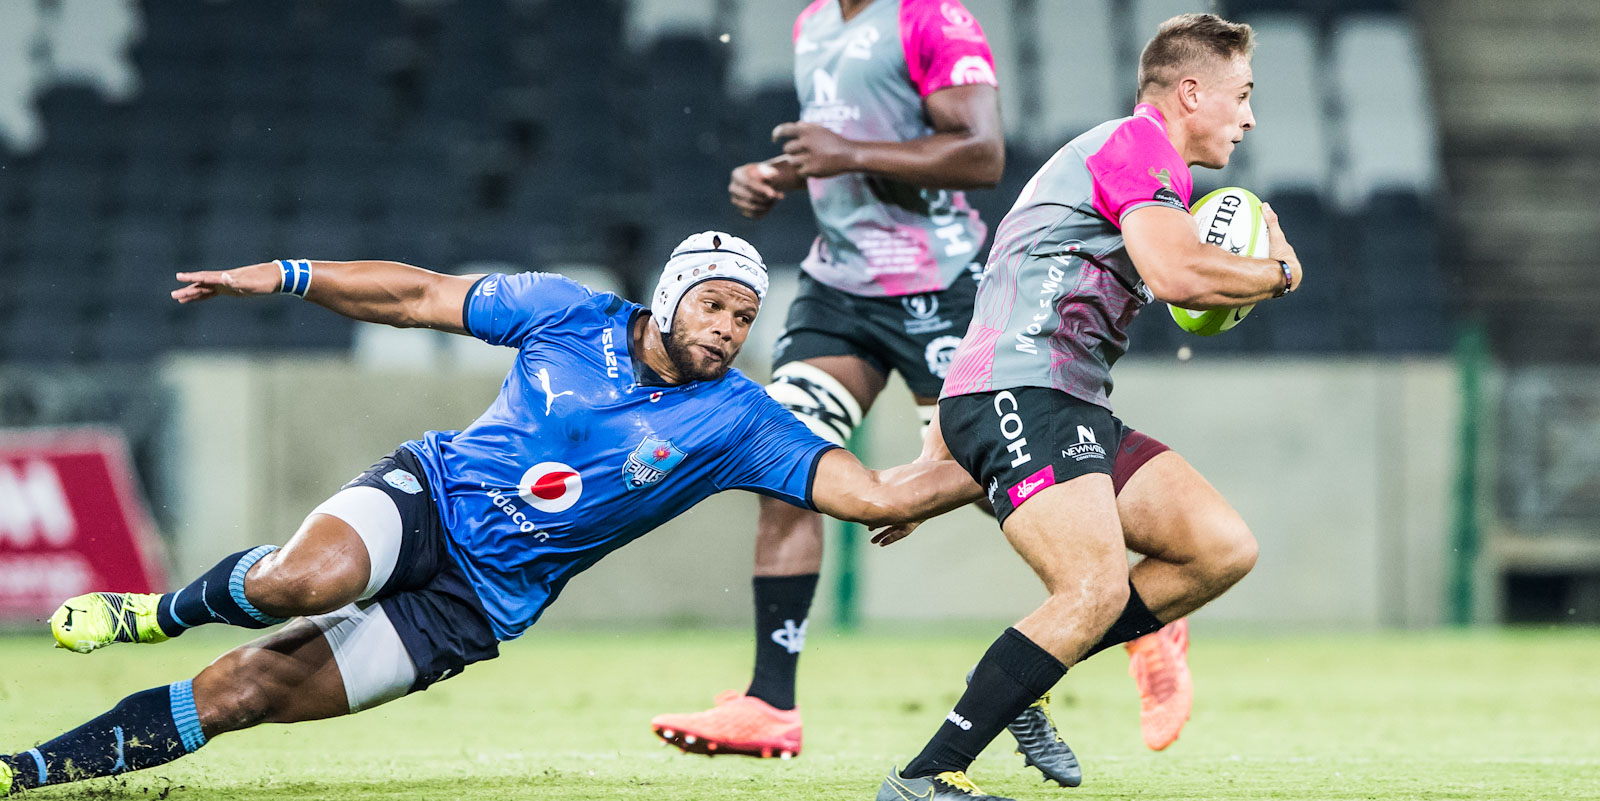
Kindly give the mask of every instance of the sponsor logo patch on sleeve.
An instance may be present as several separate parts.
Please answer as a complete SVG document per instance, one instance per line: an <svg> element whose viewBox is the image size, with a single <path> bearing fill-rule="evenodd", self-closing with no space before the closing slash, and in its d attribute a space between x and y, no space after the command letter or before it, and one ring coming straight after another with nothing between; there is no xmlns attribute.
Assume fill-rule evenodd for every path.
<svg viewBox="0 0 1600 801"><path fill-rule="evenodd" d="M1153 196L1154 200L1161 203L1172 206L1178 209L1188 211L1180 196L1174 190L1164 187L1156 190Z"/></svg>
<svg viewBox="0 0 1600 801"><path fill-rule="evenodd" d="M975 55L969 55L958 59L953 66L951 74L951 83L956 86L974 84L997 85L997 79L993 69L983 57Z"/></svg>
<svg viewBox="0 0 1600 801"><path fill-rule="evenodd" d="M383 476L385 482L403 492L414 495L422 492L423 487L415 475L405 470L396 468L390 471Z"/></svg>

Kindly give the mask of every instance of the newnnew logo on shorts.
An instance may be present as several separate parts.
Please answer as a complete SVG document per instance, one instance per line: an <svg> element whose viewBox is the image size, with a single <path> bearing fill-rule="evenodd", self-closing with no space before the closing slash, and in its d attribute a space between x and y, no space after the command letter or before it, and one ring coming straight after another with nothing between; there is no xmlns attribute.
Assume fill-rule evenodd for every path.
<svg viewBox="0 0 1600 801"><path fill-rule="evenodd" d="M1063 450L1063 456L1081 461L1091 458L1106 459L1106 450L1097 442L1094 430L1082 425L1077 425L1078 443Z"/></svg>

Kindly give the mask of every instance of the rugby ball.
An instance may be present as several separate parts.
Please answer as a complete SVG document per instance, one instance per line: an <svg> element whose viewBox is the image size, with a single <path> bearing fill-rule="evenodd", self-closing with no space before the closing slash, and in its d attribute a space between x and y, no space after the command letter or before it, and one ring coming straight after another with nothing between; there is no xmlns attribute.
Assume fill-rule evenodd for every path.
<svg viewBox="0 0 1600 801"><path fill-rule="evenodd" d="M1268 257L1269 243L1267 227L1260 200L1251 191L1238 187L1225 187L1207 194L1194 205L1192 212L1197 221L1200 240L1224 248L1236 254L1257 258ZM1231 329L1249 314L1253 306L1196 311L1169 304L1169 312L1181 329L1202 336L1212 336Z"/></svg>

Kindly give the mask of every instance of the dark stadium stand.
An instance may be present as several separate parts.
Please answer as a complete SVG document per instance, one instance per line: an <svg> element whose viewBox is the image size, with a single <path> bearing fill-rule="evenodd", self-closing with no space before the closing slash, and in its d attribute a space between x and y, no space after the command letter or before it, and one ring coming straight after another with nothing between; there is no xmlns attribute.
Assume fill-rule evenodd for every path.
<svg viewBox="0 0 1600 801"><path fill-rule="evenodd" d="M274 3L165 0L143 4L144 35L131 54L142 88L130 102L113 104L88 87L53 86L38 101L47 144L23 156L0 147L0 273L9 288L0 298L0 360L36 363L142 361L173 347L344 350L351 344L351 323L300 305L265 304L247 309L175 308L165 298L176 269L232 266L281 255L325 258L388 257L443 269L485 259L529 266L578 262L611 266L635 296L654 270L652 255L691 230L719 227L757 240L775 265L800 261L814 233L808 207L798 196L757 224L738 217L726 202L727 173L734 165L771 154L770 129L797 114L793 88L782 84L740 93L731 88L729 46L697 33L674 29L633 47L625 33L627 4L618 0L463 0L429 3L292 0ZM1135 353L1165 354L1183 343L1205 352L1438 352L1450 339L1451 292L1442 283L1432 210L1405 190L1376 194L1353 213L1310 191L1271 196L1314 275L1303 294L1280 306L1268 304L1234 334L1210 339L1189 338L1152 310L1134 326ZM993 225L1049 151L1013 142L1003 186L970 196ZM1293 9L1322 23L1352 9L1351 3L1226 3L1234 11ZM1393 12L1395 3L1371 1L1356 10Z"/></svg>

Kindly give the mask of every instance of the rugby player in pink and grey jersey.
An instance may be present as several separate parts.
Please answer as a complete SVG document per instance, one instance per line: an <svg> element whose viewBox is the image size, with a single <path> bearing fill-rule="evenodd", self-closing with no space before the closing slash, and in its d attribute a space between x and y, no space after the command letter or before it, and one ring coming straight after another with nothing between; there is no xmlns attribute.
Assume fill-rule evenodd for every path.
<svg viewBox="0 0 1600 801"><path fill-rule="evenodd" d="M807 188L820 231L804 261L800 287L774 355L774 380L767 391L819 435L843 446L894 370L900 372L928 422L961 333L970 321L986 228L959 190L995 185L1002 173L1004 150L993 61L982 28L958 0L814 0L801 12L794 26L795 76L802 120L777 126L773 140L783 142L783 155L734 169L729 191L733 204L751 218L763 216L787 192ZM787 757L801 751L801 719L795 700L795 673L822 558L823 536L821 515L760 501L754 584L757 656L752 680L745 692L724 692L710 711L657 716L651 723L658 735L689 752ZM1028 761L1062 784L1075 786L1081 777L1076 758L1057 734L1044 699L1016 719L1013 730Z"/></svg>
<svg viewBox="0 0 1600 801"><path fill-rule="evenodd" d="M1133 115L1095 127L1062 147L1031 180L1001 225L980 285L974 318L955 356L922 458L957 460L985 490L1008 541L1040 577L1050 594L1043 605L1003 633L978 663L965 692L919 756L884 780L878 800L984 798L963 772L1000 729L1054 685L1071 665L1099 651L1148 634L1206 604L1242 578L1255 563L1256 542L1237 512L1184 460L1158 441L1127 428L1110 410L1111 367L1127 348L1126 328L1142 307L1158 300L1193 309L1241 307L1287 294L1300 284L1300 264L1269 207L1270 258L1248 258L1202 243L1187 208L1192 190L1191 165L1221 168L1254 122L1250 107L1252 30L1208 14L1187 14L1165 21L1141 55L1138 104ZM1148 699L1189 695L1187 667L1148 674L1168 677L1168 686L1144 688ZM1179 658L1179 644L1159 641L1147 652L1134 652L1135 664ZM884 545L909 533L906 527L873 538ZM1130 570L1125 549L1145 555Z"/></svg>

